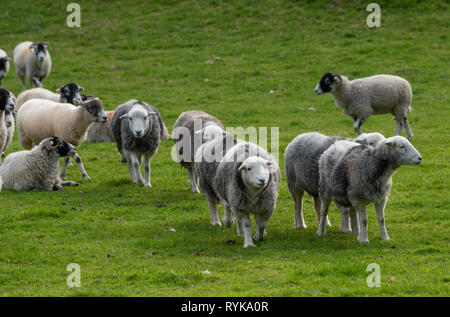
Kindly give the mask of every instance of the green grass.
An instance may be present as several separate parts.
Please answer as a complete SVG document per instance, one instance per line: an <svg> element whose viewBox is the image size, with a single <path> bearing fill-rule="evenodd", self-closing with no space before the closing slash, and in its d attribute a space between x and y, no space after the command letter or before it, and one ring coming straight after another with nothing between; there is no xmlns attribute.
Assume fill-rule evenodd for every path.
<svg viewBox="0 0 450 317"><path fill-rule="evenodd" d="M353 137L352 122L334 103L330 94L316 96L313 89L325 71L335 71L353 78L385 73L403 76L412 84L414 97L409 120L415 136L413 143L425 159L420 166L401 167L395 175L386 213L387 228L391 242L381 242L373 205L369 207L369 244L358 244L356 237L339 233L340 216L334 206L329 217L334 224L324 238L319 238L311 198L306 198L305 215L308 228L302 232L293 229L293 205L283 176L277 208L268 225L268 238L253 248L245 251L235 229L210 227L208 207L203 196L190 193L186 171L170 159L171 141L164 142L152 161L152 188L139 188L131 183L126 164L119 164L119 156L114 144L83 144L77 149L92 180L83 182L75 166L68 169L68 179L81 182L81 186L58 192L16 192L5 190L0 193L0 296L449 296L449 290L449 116L449 38L448 1L379 1L382 11L381 28L371 29L366 26L366 1L207 1L81 1L82 25L80 29L66 27L66 2L14 0L3 3L0 18L0 47L11 55L15 45L24 40L47 41L51 44L52 73L43 86L53 90L70 81L78 82L88 93L100 97L109 111L132 97L145 100L158 108L170 130L180 112L191 109L203 110L221 119L226 126L280 127L280 166L284 175L283 156L285 147L297 134L316 130L326 134ZM376 131L390 137L396 129L390 115L371 116L362 128L365 132ZM81 288L66 287L66 266L73 261L81 266ZM366 267L370 262L381 265L381 288L368 288ZM13 66L2 85L18 95L20 85ZM16 137L6 153L21 150ZM225 242L237 240L232 246Z"/></svg>

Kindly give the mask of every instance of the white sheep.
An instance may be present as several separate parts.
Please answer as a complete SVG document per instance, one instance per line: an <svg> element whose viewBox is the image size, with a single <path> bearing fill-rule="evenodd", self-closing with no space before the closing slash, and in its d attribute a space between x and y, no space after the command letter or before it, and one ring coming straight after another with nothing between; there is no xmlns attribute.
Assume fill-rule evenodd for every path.
<svg viewBox="0 0 450 317"><path fill-rule="evenodd" d="M20 78L23 90L26 90L25 78L29 79L30 83L30 88L36 87L42 87L42 80L50 75L51 67L52 66L50 55L48 51L49 47L49 44L45 42L41 43L35 43L28 41L20 43L16 46L13 52L14 62L16 69L16 75Z"/></svg>
<svg viewBox="0 0 450 317"><path fill-rule="evenodd" d="M19 94L17 98L16 109L20 109L21 105L27 101L31 99L45 99L60 103L68 103L72 104L77 105L81 104L82 100L80 93L84 88L79 86L75 83L68 83L57 89L55 93L47 89L41 88L34 88L26 90Z"/></svg>
<svg viewBox="0 0 450 317"><path fill-rule="evenodd" d="M10 62L11 58L9 57L8 56L4 50L0 49L0 88L4 77L8 74L10 66Z"/></svg>
<svg viewBox="0 0 450 317"><path fill-rule="evenodd" d="M8 143L8 129L6 125L5 114L6 111L13 111L15 108L14 95L4 88L0 88L0 153L2 153L6 147ZM0 157L0 165L1 163L1 155Z"/></svg>
<svg viewBox="0 0 450 317"><path fill-rule="evenodd" d="M338 74L326 72L323 76L315 89L316 94L331 93L336 104L349 116L354 120L354 129L358 135L361 134L360 127L368 118L372 114L383 114L390 113L394 115L397 125L396 135L400 135L403 126L407 134L408 138L412 138L413 134L411 130L406 116L411 111L412 91L409 82L405 79L397 76L389 75L376 75L369 77L357 79L350 81L345 77Z"/></svg>
<svg viewBox="0 0 450 317"><path fill-rule="evenodd" d="M50 137L42 141L39 145L34 147L30 150L21 151L9 154L6 158L4 162L0 167L0 174L3 181L3 189L24 190L62 190L62 186L77 186L78 183L70 181L62 182L59 176L59 158L76 153L75 147L58 137Z"/></svg>
<svg viewBox="0 0 450 317"><path fill-rule="evenodd" d="M86 133L89 126L92 122L106 122L107 118L101 102L98 98L83 101L80 106L76 106L66 103L57 103L49 100L41 99L32 99L24 103L17 113L17 128L20 145L25 149L30 149L33 144L37 144L42 140L50 136L55 135L62 138L75 146L79 146L86 138ZM89 177L85 170L79 155L75 153L72 157L78 165L82 178L89 179ZM64 159L64 163L61 174L61 178L64 179L66 175L66 169L70 159L69 156Z"/></svg>
<svg viewBox="0 0 450 317"><path fill-rule="evenodd" d="M321 204L320 221L318 231L319 236L325 236L326 218L331 201L357 211L359 220L359 231L358 242L368 242L367 231L367 220L366 207L369 203L374 202L382 240L389 240L385 225L384 212L392 182L392 176L401 165L419 165L422 161L422 157L406 138L399 136L393 136L379 143L375 147L365 146L351 141L338 141L327 149L319 159L320 183L319 193Z"/></svg>

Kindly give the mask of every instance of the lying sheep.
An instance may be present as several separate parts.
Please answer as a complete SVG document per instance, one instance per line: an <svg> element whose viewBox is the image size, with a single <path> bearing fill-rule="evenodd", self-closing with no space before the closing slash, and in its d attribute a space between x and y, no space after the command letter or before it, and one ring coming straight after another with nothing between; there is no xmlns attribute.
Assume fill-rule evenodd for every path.
<svg viewBox="0 0 450 317"><path fill-rule="evenodd" d="M16 75L20 78L23 90L26 90L25 77L30 80L30 88L36 87L42 87L42 80L50 75L51 67L51 60L49 52L48 53L49 44L45 42L41 43L35 43L28 41L20 43L16 46L13 52L14 62L16 69Z"/></svg>
<svg viewBox="0 0 450 317"><path fill-rule="evenodd" d="M74 155L76 151L75 147L57 136L43 139L39 145L34 147L30 150L21 151L10 154L6 157L5 161L0 167L0 174L3 181L3 189L24 190L62 190L62 186L76 186L80 184L70 181L62 182L58 175L59 173L59 158L69 155Z"/></svg>
<svg viewBox="0 0 450 317"><path fill-rule="evenodd" d="M358 135L361 134L360 127L368 118L372 114L379 114L392 113L397 123L396 135L400 135L402 128L405 128L408 138L412 138L413 134L411 130L406 116L411 110L412 91L409 82L401 77L389 75L377 75L365 78L357 79L350 81L346 77L336 74L327 72L323 76L319 83L315 89L316 94L331 92L336 105L340 107L348 116L352 117L354 124L354 129Z"/></svg>
<svg viewBox="0 0 450 317"><path fill-rule="evenodd" d="M42 88L35 88L27 90L19 94L17 101L16 108L20 109L21 105L27 101L31 99L45 99L60 103L68 103L72 104L77 105L81 104L82 100L80 93L84 88L79 86L75 83L69 83L64 85L56 90L57 93L53 93L52 91Z"/></svg>
<svg viewBox="0 0 450 317"><path fill-rule="evenodd" d="M105 123L97 123L95 122L91 124L87 132L87 140L90 142L114 142L114 136L111 127L111 121L114 114L114 111L108 111L106 112L107 116L107 122Z"/></svg>
<svg viewBox="0 0 450 317"><path fill-rule="evenodd" d="M11 58L9 57L8 56L4 50L0 49L0 86L1 88L2 81L9 71L10 66L10 62Z"/></svg>
<svg viewBox="0 0 450 317"><path fill-rule="evenodd" d="M408 140L400 136L393 136L379 143L374 148L347 141L338 141L324 152L319 160L320 180L320 187L319 194L321 202L320 224L318 230L318 236L325 236L325 221L331 201L343 206L348 207L357 211L359 220L359 231L358 242L368 242L367 229L367 218L365 206L370 203L374 202L382 239L389 240L385 225L384 212L392 182L392 176L401 165L419 165L422 160L420 153L412 146Z"/></svg>
<svg viewBox="0 0 450 317"><path fill-rule="evenodd" d="M15 106L14 100L14 96L7 90L3 88L0 88L0 154L5 150L7 145L9 144L8 139L8 129L6 125L5 112L8 111L13 111ZM1 156L0 158L0 165L1 163Z"/></svg>
<svg viewBox="0 0 450 317"><path fill-rule="evenodd" d="M214 125L210 125L205 128L204 135L207 141L200 146L197 150L194 157L194 176L202 192L205 196L208 202L210 211L210 224L220 226L222 225L219 219L217 207L219 200L219 198L213 189L212 184L219 164L222 160L224 155L239 142L238 140L228 133L224 133L219 126ZM231 219L225 219L227 226L231 226ZM219 128L223 132L219 134Z"/></svg>
<svg viewBox="0 0 450 317"><path fill-rule="evenodd" d="M314 206L318 222L320 219L319 178L319 159L323 152L336 142L344 139L341 137L331 137L315 132L300 134L290 142L285 151L285 169L288 188L294 201L295 229L305 229L306 227L303 215L303 196L305 191L313 197ZM357 226L355 226L354 214L349 215L348 208L337 205L341 215L341 231L347 233L353 232L357 233ZM373 146L386 138L378 133L370 133L368 134L362 134L355 139L356 142ZM331 225L327 217L326 222L327 226ZM350 220L353 225L350 229Z"/></svg>
<svg viewBox="0 0 450 317"><path fill-rule="evenodd" d="M249 214L254 214L256 225L256 233L254 238L257 240L262 240L266 234L265 228L267 222L272 215L275 209L281 179L280 170L273 157L263 149L255 144L244 142L240 142L227 152L218 166L216 173L213 180L212 188L223 204L225 209L224 225L231 225L233 214L236 219L238 236L244 235L244 248L255 246L252 239L252 229Z"/></svg>
<svg viewBox="0 0 450 317"><path fill-rule="evenodd" d="M128 163L130 175L133 182L141 186L151 187L150 178L151 169L150 164L151 157L156 153L164 133L164 124L158 111L153 107L144 102L132 99L116 108L111 122L111 126L118 150L124 156ZM140 170L142 155L145 159L144 161L145 181L142 177Z"/></svg>
<svg viewBox="0 0 450 317"><path fill-rule="evenodd" d="M49 100L41 99L32 99L26 102L22 105L17 113L17 128L20 145L25 149L30 149L33 144L37 144L42 140L50 136L55 135L76 146L78 146L85 140L88 127L93 122L106 122L106 116L101 101L97 98L85 100L79 107L66 103L57 103ZM85 170L79 155L75 153L72 157L78 165L82 178L89 179L89 177ZM61 174L61 178L64 179L66 175L66 169L70 159L69 156L64 159L64 163Z"/></svg>
<svg viewBox="0 0 450 317"><path fill-rule="evenodd" d="M193 170L194 166L194 155L199 146L203 143L202 137L203 127L210 125L218 126L223 132L223 125L218 119L202 111L193 110L181 113L174 125L172 133L172 139L174 140L176 152L180 163L187 170L192 193L199 193L198 185L194 176Z"/></svg>

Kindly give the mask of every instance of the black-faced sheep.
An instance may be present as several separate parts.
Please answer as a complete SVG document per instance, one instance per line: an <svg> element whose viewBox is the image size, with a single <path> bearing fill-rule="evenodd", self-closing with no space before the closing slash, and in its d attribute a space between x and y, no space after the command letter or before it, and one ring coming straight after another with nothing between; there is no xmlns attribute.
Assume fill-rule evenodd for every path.
<svg viewBox="0 0 450 317"><path fill-rule="evenodd" d="M16 46L13 52L14 62L16 69L16 75L20 78L23 90L26 90L25 78L29 79L30 83L30 88L37 87L42 87L42 80L50 75L51 67L52 66L50 55L48 51L49 47L49 44L45 42L41 43L35 43L28 41L20 43Z"/></svg>
<svg viewBox="0 0 450 317"><path fill-rule="evenodd" d="M11 58L9 57L8 56L4 50L0 49L0 86L1 88L2 81L9 71L10 66L10 62Z"/></svg>

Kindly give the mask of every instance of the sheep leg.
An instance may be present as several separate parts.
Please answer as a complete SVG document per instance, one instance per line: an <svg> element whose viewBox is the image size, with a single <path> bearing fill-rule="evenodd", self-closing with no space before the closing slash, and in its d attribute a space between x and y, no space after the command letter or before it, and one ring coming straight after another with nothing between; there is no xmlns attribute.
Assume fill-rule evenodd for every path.
<svg viewBox="0 0 450 317"><path fill-rule="evenodd" d="M26 90L26 86L24 77L20 77L21 84L22 86L22 90Z"/></svg>
<svg viewBox="0 0 450 317"><path fill-rule="evenodd" d="M222 225L219 219L218 212L217 204L217 200L214 198L207 196L207 199L210 211L210 224L214 226L220 226Z"/></svg>
<svg viewBox="0 0 450 317"><path fill-rule="evenodd" d="M151 164L150 166L151 160L151 156L148 154L145 155L144 163L144 167L145 179L144 186L147 187L151 187L150 179L151 169Z"/></svg>
<svg viewBox="0 0 450 317"><path fill-rule="evenodd" d="M326 232L326 223L329 206L331 202L331 200L329 199L321 198L321 207L320 220L318 230L317 232L318 236L325 236Z"/></svg>
<svg viewBox="0 0 450 317"><path fill-rule="evenodd" d="M349 213L351 225L351 228L352 234L358 235L359 234L359 230L358 219L356 210L352 207L349 207Z"/></svg>
<svg viewBox="0 0 450 317"><path fill-rule="evenodd" d="M385 212L385 208L387 201L387 199L385 199L380 202L376 202L375 205L376 212L377 218L379 224L381 235L382 240L387 241L389 241L389 236L388 236L385 224L385 216L384 218Z"/></svg>
<svg viewBox="0 0 450 317"><path fill-rule="evenodd" d="M354 129L358 136L359 135L362 133L360 129L361 126L365 120L358 118L355 120L354 121Z"/></svg>
<svg viewBox="0 0 450 317"><path fill-rule="evenodd" d="M313 197L314 207L315 208L318 222L320 222L320 215L321 205L320 198L316 197ZM326 226L328 227L332 226L332 225L329 220L328 216L327 215L326 222Z"/></svg>
<svg viewBox="0 0 450 317"><path fill-rule="evenodd" d="M400 135L401 133L402 127L403 129L403 124L401 120L398 120L397 123L397 128L395 134L396 135Z"/></svg>
<svg viewBox="0 0 450 317"><path fill-rule="evenodd" d="M360 231L359 230L358 241L361 242L369 242L368 237L368 220L365 206L363 205L358 205L360 206L355 206L356 211L357 209L358 214Z"/></svg>
<svg viewBox="0 0 450 317"><path fill-rule="evenodd" d="M41 83L37 77L33 77L32 79L29 79L33 81L36 87L41 88L42 88L42 84Z"/></svg>
<svg viewBox="0 0 450 317"><path fill-rule="evenodd" d="M126 161L128 164L129 172L133 183L137 184L137 182L136 178L132 164L131 159L129 159Z"/></svg>
<svg viewBox="0 0 450 317"><path fill-rule="evenodd" d="M144 185L144 181L140 172L140 158L137 157L136 153L130 152L129 155L131 166L134 172L135 180L137 183L137 184L141 186Z"/></svg>
<svg viewBox="0 0 450 317"><path fill-rule="evenodd" d="M262 241L267 234L266 230L265 230L268 219L267 215L265 214L255 214L256 230L256 232L254 238L257 241Z"/></svg>
<svg viewBox="0 0 450 317"><path fill-rule="evenodd" d="M240 236L244 236L244 231L242 226L242 222L238 219L236 217L236 221L237 235Z"/></svg>
<svg viewBox="0 0 450 317"><path fill-rule="evenodd" d="M224 205L224 217L222 219L223 224L228 227L231 227L233 220L232 216L231 209L228 205Z"/></svg>
<svg viewBox="0 0 450 317"><path fill-rule="evenodd" d="M251 225L251 221L248 213L242 211L236 210L234 213L238 221L240 221L244 234L244 243L243 247L246 248L251 247L255 247L254 243L253 243L251 231L252 229Z"/></svg>
<svg viewBox="0 0 450 317"><path fill-rule="evenodd" d="M194 173L192 169L188 169L188 175L190 182L191 188L191 192L196 193L200 193L195 177Z"/></svg>
<svg viewBox="0 0 450 317"><path fill-rule="evenodd" d="M335 203L340 213L341 217L341 226L340 228L341 232L346 233L351 233L350 221L349 208L346 207L339 204Z"/></svg>
<svg viewBox="0 0 450 317"><path fill-rule="evenodd" d="M81 158L76 152L72 157L77 164L80 171L81 175L83 179L90 179L90 178L87 173L85 169L84 168Z"/></svg>
<svg viewBox="0 0 450 317"><path fill-rule="evenodd" d="M406 133L408 138L410 139L415 135L412 132L411 128L410 128L408 119L405 117L404 116L403 121Z"/></svg>
<svg viewBox="0 0 450 317"><path fill-rule="evenodd" d="M62 179L66 179L66 173L67 165L68 167L70 160L70 158L71 157L67 156L64 158L63 165L60 175L61 180Z"/></svg>
<svg viewBox="0 0 450 317"><path fill-rule="evenodd" d="M303 198L304 192L299 192L301 193L293 193L292 198L293 196L294 202L294 216L295 228L298 229L306 229L307 227L304 220L303 211ZM255 218L256 220L256 215Z"/></svg>

